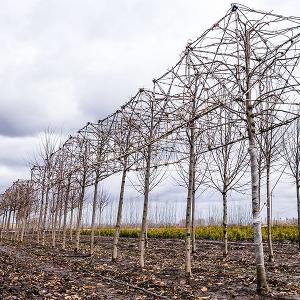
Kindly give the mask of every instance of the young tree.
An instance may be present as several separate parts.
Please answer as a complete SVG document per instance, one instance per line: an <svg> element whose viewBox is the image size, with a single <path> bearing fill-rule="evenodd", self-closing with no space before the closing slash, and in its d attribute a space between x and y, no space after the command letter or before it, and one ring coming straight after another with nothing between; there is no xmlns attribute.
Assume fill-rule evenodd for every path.
<svg viewBox="0 0 300 300"><path fill-rule="evenodd" d="M210 147L214 148L216 145L216 148L210 152L209 158L205 157L207 165L207 185L214 188L216 190L222 195L223 207L223 239L224 241L223 256L227 258L228 252L228 195L232 190L241 191L248 182L243 180L248 164L246 148L244 140L237 144L231 142L241 137L240 134L239 124L236 124L230 121L233 117L231 112L221 109L219 115L220 115L219 124L216 129L212 131L213 135L207 137ZM217 147L217 145L222 145L222 147Z"/></svg>
<svg viewBox="0 0 300 300"><path fill-rule="evenodd" d="M247 123L248 135L249 148L248 148L250 159L251 174L252 192L252 204L253 220L254 240L256 260L257 280L257 289L259 293L268 292L269 289L266 278L266 273L264 263L264 259L262 241L261 221L260 210L260 205L258 195L258 167L257 152L255 136L256 136L255 129L255 122L251 94L251 81L250 64L251 54L250 35L252 30L245 30L244 50L245 48L245 85L244 89L245 93L245 107Z"/></svg>
<svg viewBox="0 0 300 300"><path fill-rule="evenodd" d="M77 142L79 143L78 156L79 162L81 166L80 170L77 176L78 176L78 182L80 186L80 192L78 202L78 210L76 228L76 242L74 250L74 252L78 252L79 250L80 244L81 226L83 210L83 205L84 203L86 186L88 178L88 170L89 172L88 165L88 160L89 146L87 141L83 139L81 139Z"/></svg>
<svg viewBox="0 0 300 300"><path fill-rule="evenodd" d="M53 154L59 144L59 139L54 133L54 131L47 129L44 134L41 140L40 156L42 159L42 164L45 167L40 170L45 173L41 175L42 179L42 193L40 212L40 217L39 217L42 230L42 245L45 245L45 238L46 232L47 218L49 203L49 199L50 187L53 174L52 166L53 162ZM40 225L38 228L38 236L39 235Z"/></svg>
<svg viewBox="0 0 300 300"><path fill-rule="evenodd" d="M290 126L283 138L283 156L285 161L289 168L288 174L294 179L295 185L297 205L298 227L298 235L300 238L300 120L298 117ZM298 247L300 251L300 239L299 237Z"/></svg>
<svg viewBox="0 0 300 300"><path fill-rule="evenodd" d="M258 143L263 165L265 165L266 177L266 195L267 217L268 242L269 258L269 262L274 262L274 255L272 241L272 215L271 178L271 173L272 167L275 163L279 156L282 140L281 128L272 128L274 124L274 120L277 116L272 114L269 103L267 101L265 111L266 111L266 115L262 117L262 121L264 124L264 128L271 128L261 133L261 139L258 138Z"/></svg>
<svg viewBox="0 0 300 300"><path fill-rule="evenodd" d="M96 210L99 205L99 223L101 216L102 212L108 200L108 197L105 197L103 189L98 192L98 185L101 180L106 177L108 172L107 168L105 164L107 158L110 152L111 138L111 133L114 122L114 115L111 116L101 121L100 120L97 124L89 123L88 122L87 129L91 138L95 137L96 142L90 141L91 149L91 153L94 157L96 164L94 168L94 190L92 208L91 234L90 247L90 255L92 255L94 250L95 223L96 219Z"/></svg>
<svg viewBox="0 0 300 300"><path fill-rule="evenodd" d="M115 129L114 134L114 144L116 145L122 170L120 191L118 207L116 221L114 238L113 243L112 256L112 260L116 261L118 254L118 245L121 227L125 187L127 173L132 165L129 160L129 156L128 153L132 145L130 141L132 126L135 126L132 123L132 117L133 111L130 107L130 105L125 105L117 112L118 124L118 128Z"/></svg>
<svg viewBox="0 0 300 300"><path fill-rule="evenodd" d="M138 169L138 178L141 184L137 186L137 190L143 193L144 199L142 217L142 221L139 241L140 257L139 261L142 269L145 265L145 246L147 246L147 223L149 200L149 191L153 188L161 181L161 176L158 180L158 168L155 167L155 161L159 161L159 155L161 151L158 143L153 143L160 129L163 109L159 100L155 98L155 93L141 89L136 96L137 105L135 107L134 112L131 118L131 140L137 149L141 148L138 152L139 157L135 158L139 162ZM151 169L151 162L154 167Z"/></svg>
<svg viewBox="0 0 300 300"><path fill-rule="evenodd" d="M192 180L193 184L192 185L191 223L192 239L191 238L192 245L192 253L196 253L196 226L195 222L196 214L196 202L195 204L197 190L198 191L201 187L205 189L204 184L206 180L207 165L205 162L204 156L201 152L203 145L203 132L201 129L201 125L196 122L195 131L195 142L194 165L193 170L194 172ZM189 140L189 133L187 128L186 130L186 140L181 141L176 143L176 149L178 162L176 165L176 177L174 177L175 182L180 186L188 188L189 184L189 175L187 161L189 150L190 145Z"/></svg>

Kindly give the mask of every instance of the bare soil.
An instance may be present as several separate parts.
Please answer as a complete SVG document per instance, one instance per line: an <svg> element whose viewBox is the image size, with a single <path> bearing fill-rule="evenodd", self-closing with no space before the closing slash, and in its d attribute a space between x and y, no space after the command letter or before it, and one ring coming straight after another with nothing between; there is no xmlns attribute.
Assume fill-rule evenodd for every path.
<svg viewBox="0 0 300 300"><path fill-rule="evenodd" d="M140 270L138 263L139 256L138 245L138 239L130 238L121 238L120 243L119 258L117 262L111 262L112 237L102 237L96 238L96 252L91 258L88 254L89 237L82 237L81 253L74 253L72 242L69 242L69 249L62 251L58 242L57 248L45 247L40 246L28 238L23 245L15 242L5 241L0 243L0 299L131 299L268 299L300 299L300 254L296 244L274 244L275 262L271 263L267 262L267 249L265 249L268 280L271 292L267 295L259 297L256 295L254 250L251 243L239 242L230 243L229 257L224 259L222 253L222 242L197 240L197 250L193 257L192 279L186 280L184 272L184 244L183 240L157 239L150 239L146 254L146 269Z"/></svg>

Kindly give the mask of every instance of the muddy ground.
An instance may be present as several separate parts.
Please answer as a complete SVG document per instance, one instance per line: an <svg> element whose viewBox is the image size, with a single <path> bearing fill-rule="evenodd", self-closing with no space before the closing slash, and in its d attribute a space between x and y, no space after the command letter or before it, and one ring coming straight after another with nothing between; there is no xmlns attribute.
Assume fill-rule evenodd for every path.
<svg viewBox="0 0 300 300"><path fill-rule="evenodd" d="M197 250L193 257L192 279L187 283L184 274L184 244L183 240L150 239L146 255L146 265L143 271L138 266L138 240L133 238L121 238L119 260L115 263L110 261L112 238L106 237L96 238L96 254L92 257L86 255L89 246L88 237L83 237L81 245L82 251L78 253L73 253L73 245L69 242L69 248L63 251L58 248L42 247L27 239L23 245L9 241L1 241L0 246L0 299L131 299L259 299L255 292L255 271L253 247L250 243L241 242L231 243L229 256L225 261L222 256L222 243L210 241L197 241ZM276 256L274 264L266 262L268 278L271 294L260 299L264 299L300 299L300 253L295 244L275 244L274 249Z"/></svg>

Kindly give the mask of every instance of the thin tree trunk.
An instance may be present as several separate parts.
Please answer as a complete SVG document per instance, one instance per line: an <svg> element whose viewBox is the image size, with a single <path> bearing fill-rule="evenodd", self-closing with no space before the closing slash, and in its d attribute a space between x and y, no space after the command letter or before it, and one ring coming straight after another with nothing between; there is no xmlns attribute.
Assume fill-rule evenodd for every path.
<svg viewBox="0 0 300 300"><path fill-rule="evenodd" d="M85 192L85 181L86 174L84 174L83 177L80 196L79 202L78 213L76 229L76 243L74 251L77 252L79 251L80 239L81 222L83 209L83 204Z"/></svg>
<svg viewBox="0 0 300 300"><path fill-rule="evenodd" d="M299 180L297 176L296 188L297 190L297 209L298 217L297 215L298 219L298 248L300 251L300 191Z"/></svg>
<svg viewBox="0 0 300 300"><path fill-rule="evenodd" d="M103 209L101 204L100 206L99 204L99 208L98 221L98 229L99 227L98 233L98 237L102 236L101 235L101 224L102 210Z"/></svg>
<svg viewBox="0 0 300 300"><path fill-rule="evenodd" d="M259 203L258 198L258 190L256 156L256 149L254 144L249 141L249 151L251 163L252 192L252 207L253 219L254 241L256 261L257 283L257 289L258 293L268 292L268 285L267 285L264 261L263 246L262 242L261 219Z"/></svg>
<svg viewBox="0 0 300 300"><path fill-rule="evenodd" d="M8 218L6 226L6 231L5 229L6 233L5 231L6 235L6 239L8 239L9 235L10 223L12 213L12 209L10 206L9 215L8 213Z"/></svg>
<svg viewBox="0 0 300 300"><path fill-rule="evenodd" d="M145 235L145 248L147 249L149 244L148 241L148 222L146 222Z"/></svg>
<svg viewBox="0 0 300 300"><path fill-rule="evenodd" d="M61 192L60 202L59 207L59 214L58 225L58 229L57 240L60 240L61 236L62 225L63 209L63 192Z"/></svg>
<svg viewBox="0 0 300 300"><path fill-rule="evenodd" d="M59 186L57 196L57 200L55 205L55 209L53 222L52 233L52 247L54 248L56 245L56 236L58 216L60 203L60 188Z"/></svg>
<svg viewBox="0 0 300 300"><path fill-rule="evenodd" d="M20 237L20 242L23 243L24 239L25 232L26 228L27 219L27 215L25 214L24 218L23 218L21 230Z"/></svg>
<svg viewBox="0 0 300 300"><path fill-rule="evenodd" d="M251 104L250 73L250 32L247 30L245 38L245 50L246 72L246 102L245 100L247 123L248 129L249 151L251 170L252 196L252 204L253 224L254 238L255 254L256 262L257 284L257 292L261 294L269 291L266 276L264 261L264 257L262 239L261 222L260 207L258 193L258 172L257 151L255 141L255 125L254 121L253 108Z"/></svg>
<svg viewBox="0 0 300 300"><path fill-rule="evenodd" d="M72 199L71 204L71 211L70 222L69 226L70 230L70 239L72 242L73 238L73 226L74 210L74 199Z"/></svg>
<svg viewBox="0 0 300 300"><path fill-rule="evenodd" d="M145 262L145 236L147 225L147 218L148 208L149 194L150 174L151 153L151 146L147 146L147 157L145 175L145 180L144 185L145 183L144 190L144 201L143 210L142 223L140 235L140 240L139 244L140 252L140 264L141 268L144 268Z"/></svg>
<svg viewBox="0 0 300 300"><path fill-rule="evenodd" d="M97 172L96 174L94 186L93 204L92 210L92 214L91 231L90 249L90 255L92 255L94 251L94 244L95 228L96 210L97 205L98 187L99 175Z"/></svg>
<svg viewBox="0 0 300 300"><path fill-rule="evenodd" d="M49 199L49 190L50 192L49 186L47 186L46 191L46 195L45 204L43 220L42 225L43 232L42 235L42 244L44 247L45 243L46 227L47 215L48 211Z"/></svg>
<svg viewBox="0 0 300 300"><path fill-rule="evenodd" d="M16 241L18 240L19 226L20 218L17 218L16 214L15 216L13 219L13 223L14 225L14 220L15 218L15 229L13 235L13 240Z"/></svg>
<svg viewBox="0 0 300 300"><path fill-rule="evenodd" d="M228 256L228 210L227 195L227 191L225 187L222 194L223 198L223 231L224 247L223 256L226 257Z"/></svg>
<svg viewBox="0 0 300 300"><path fill-rule="evenodd" d="M117 217L115 229L115 233L113 243L112 259L114 262L117 258L118 254L118 244L120 233L121 224L124 195L126 179L127 169L127 160L125 157L125 161L124 163L122 176L121 185L120 191L118 208Z"/></svg>
<svg viewBox="0 0 300 300"><path fill-rule="evenodd" d="M24 214L23 221L20 234L20 242L23 243L26 229L27 221L29 213L31 210L29 202L28 202L26 206L25 209ZM25 197L27 201L29 201L29 187L27 187L26 193Z"/></svg>
<svg viewBox="0 0 300 300"><path fill-rule="evenodd" d="M194 163L193 176L192 199L192 223L191 221L192 227L192 253L195 253L196 251L196 232L195 217L195 213L196 209L195 204L195 191L196 193L195 186L195 182L196 172L195 163L196 165L195 156L194 159Z"/></svg>
<svg viewBox="0 0 300 300"><path fill-rule="evenodd" d="M272 241L272 207L270 190L270 162L269 158L267 158L266 171L267 179L266 177L267 191L267 222L268 236L268 240L269 258L269 262L273 262L274 261L274 257Z"/></svg>
<svg viewBox="0 0 300 300"><path fill-rule="evenodd" d="M7 210L5 210L3 216L2 225L1 227L0 240L4 239L3 238L3 233L5 229L7 218Z"/></svg>
<svg viewBox="0 0 300 300"><path fill-rule="evenodd" d="M77 220L76 229L76 242L74 252L78 252L79 251L80 241L80 237L81 223L83 208L83 200L84 199L80 199L80 202L78 208ZM80 197L82 198L82 196Z"/></svg>
<svg viewBox="0 0 300 300"><path fill-rule="evenodd" d="M38 221L37 228L37 243L40 243L41 230L41 226L42 222L43 212L45 192L45 172L44 172L42 184L42 190L41 203L40 208Z"/></svg>
<svg viewBox="0 0 300 300"><path fill-rule="evenodd" d="M14 228L15 228L15 232L17 228L16 227L15 221L16 223L16 208L14 207L13 213L12 217L11 230L12 231L10 235L10 240L14 240L14 238L15 234L13 232ZM14 227L14 223L15 225L15 227Z"/></svg>
<svg viewBox="0 0 300 300"><path fill-rule="evenodd" d="M188 189L187 202L186 211L185 234L185 273L188 278L191 276L191 215L193 188L193 179L195 163L194 161L195 157L194 152L194 120L190 125L190 142L189 165L189 172ZM193 106L193 110L194 112L194 108Z"/></svg>
<svg viewBox="0 0 300 300"><path fill-rule="evenodd" d="M65 198L64 207L63 225L63 230L62 245L62 249L65 250L66 246L66 242L67 224L67 215L69 199L70 186L71 182L71 176L69 176L67 186Z"/></svg>
<svg viewBox="0 0 300 300"><path fill-rule="evenodd" d="M261 172L262 174L261 167L261 160L259 164L258 162L258 198L259 206L261 206L261 179L262 175Z"/></svg>

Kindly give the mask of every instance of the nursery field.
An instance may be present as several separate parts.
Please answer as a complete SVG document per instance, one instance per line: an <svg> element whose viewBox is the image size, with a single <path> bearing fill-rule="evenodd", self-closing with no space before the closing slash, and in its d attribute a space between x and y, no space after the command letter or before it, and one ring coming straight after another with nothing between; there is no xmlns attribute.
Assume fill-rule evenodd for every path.
<svg viewBox="0 0 300 300"><path fill-rule="evenodd" d="M191 279L186 280L184 269L184 240L171 238L151 237L153 231L149 230L149 245L146 251L147 264L142 271L138 264L139 258L138 239L126 237L120 239L119 257L116 263L111 261L111 253L112 237L96 237L95 252L93 256L88 256L89 242L89 236L85 235L81 241L81 251L74 254L72 241L69 241L67 250L61 250L59 243L56 248L34 244L32 237L27 237L23 244L10 241L2 241L0 245L0 299L175 299L257 299L255 279L255 260L253 243L246 241L231 241L228 258L224 259L222 253L222 242L215 240L197 240L197 249L192 258L193 263ZM300 299L300 254L297 247L297 243L285 242L274 242L275 262L271 263L266 262L267 277L272 293L262 299ZM161 234L166 231L156 229L157 234Z"/></svg>
<svg viewBox="0 0 300 300"><path fill-rule="evenodd" d="M298 230L297 226L293 225L278 225L272 227L272 240L275 241L281 242L285 241L296 242L298 241ZM160 227L158 228L151 228L146 232L149 238L171 238L183 239L185 234L184 228L176 227ZM232 241L253 241L253 226L228 226L228 239ZM223 227L219 226L202 226L195 229L195 233L196 239L222 240L223 236ZM140 230L136 228L125 228L120 231L120 237L139 237ZM94 231L96 235L105 236L114 236L114 229L110 228L102 228ZM267 227L262 227L263 240L267 240ZM83 229L80 234L90 235L91 230L87 229Z"/></svg>

